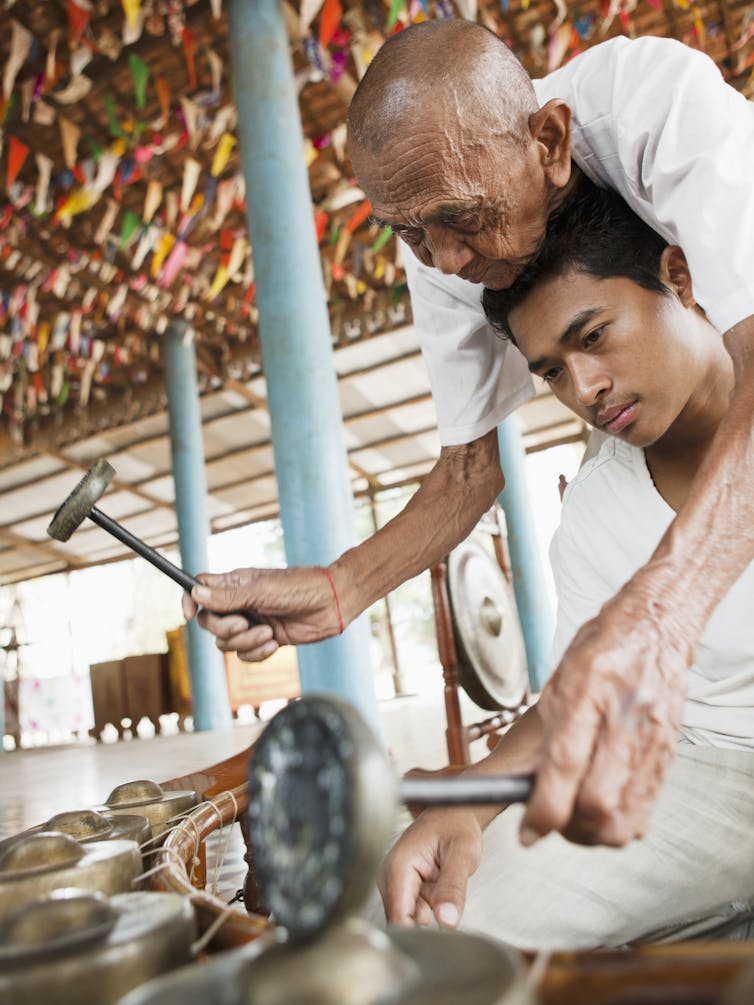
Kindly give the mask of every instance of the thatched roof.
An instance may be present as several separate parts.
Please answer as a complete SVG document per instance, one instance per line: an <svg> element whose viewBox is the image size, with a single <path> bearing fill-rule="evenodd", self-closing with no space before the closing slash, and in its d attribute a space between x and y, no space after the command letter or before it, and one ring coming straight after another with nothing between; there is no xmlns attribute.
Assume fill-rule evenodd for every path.
<svg viewBox="0 0 754 1005"><path fill-rule="evenodd" d="M184 318L195 330L202 391L206 397L236 391L250 408L261 386L252 255L248 243L229 64L227 22L220 0L8 0L0 13L0 125L0 395L0 472L9 488L27 482L7 466L67 454L85 460L91 451L71 445L125 428L164 411L161 336L171 318ZM283 0L299 92L313 205L336 349L374 338L410 322L410 305L394 237L373 223L344 152L344 114L359 77L387 35L422 17L475 17L507 39L533 76L540 76L586 47L618 33L670 35L709 52L733 86L753 92L754 8L745 0L502 0L302 0L301 5ZM0 520L6 544L17 534L9 520ZM383 405L377 392L368 401L374 411Z"/></svg>

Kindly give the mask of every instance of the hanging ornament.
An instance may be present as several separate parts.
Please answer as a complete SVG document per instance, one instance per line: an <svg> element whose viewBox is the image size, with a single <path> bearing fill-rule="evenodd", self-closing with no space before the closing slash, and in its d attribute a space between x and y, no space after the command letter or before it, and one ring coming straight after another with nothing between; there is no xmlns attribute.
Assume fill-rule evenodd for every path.
<svg viewBox="0 0 754 1005"><path fill-rule="evenodd" d="M108 199L106 210L94 236L94 243L98 245L102 245L113 228L118 211L118 203L113 199Z"/></svg>
<svg viewBox="0 0 754 1005"><path fill-rule="evenodd" d="M186 27L184 27L181 36L189 83L192 90L197 89L197 81L195 61L195 35Z"/></svg>
<svg viewBox="0 0 754 1005"><path fill-rule="evenodd" d="M169 288L172 284L183 266L187 258L189 249L187 244L183 240L178 240L173 246L167 260L162 269L159 281L162 288Z"/></svg>
<svg viewBox="0 0 754 1005"><path fill-rule="evenodd" d="M18 73L30 50L33 38L32 34L16 20L11 20L11 33L10 52L6 60L3 75L3 95L5 99L9 100Z"/></svg>
<svg viewBox="0 0 754 1005"><path fill-rule="evenodd" d="M56 80L57 72L56 50L61 34L61 29L56 28L49 34L47 54L45 62L45 77L48 84L52 84Z"/></svg>
<svg viewBox="0 0 754 1005"><path fill-rule="evenodd" d="M180 102L190 142L191 147L195 148L198 138L197 126L199 113L198 105L190 99L184 95L180 95Z"/></svg>
<svg viewBox="0 0 754 1005"><path fill-rule="evenodd" d="M359 207L349 219L346 225L346 231L351 234L367 219L372 210L369 200L364 200Z"/></svg>
<svg viewBox="0 0 754 1005"><path fill-rule="evenodd" d="M59 115L58 121L61 137L64 163L69 170L73 170L77 161L77 148L81 133L79 128L65 116Z"/></svg>
<svg viewBox="0 0 754 1005"><path fill-rule="evenodd" d="M126 18L128 28L131 33L135 32L138 28L140 14L142 5L141 0L122 0L122 5Z"/></svg>
<svg viewBox="0 0 754 1005"><path fill-rule="evenodd" d="M122 250L128 247L135 236L141 222L137 214L130 210L127 210L124 215L118 243L118 250Z"/></svg>
<svg viewBox="0 0 754 1005"><path fill-rule="evenodd" d="M381 250L390 239L393 233L390 226L383 227L378 236L371 246L371 250L375 253Z"/></svg>
<svg viewBox="0 0 754 1005"><path fill-rule="evenodd" d="M308 34L310 25L323 6L324 0L302 0L301 4L300 19L300 28L302 35Z"/></svg>
<svg viewBox="0 0 754 1005"><path fill-rule="evenodd" d="M146 98L146 87L150 71L148 66L134 51L129 54L129 63L132 76L134 83L134 87L137 109L144 109Z"/></svg>
<svg viewBox="0 0 754 1005"><path fill-rule="evenodd" d="M236 141L234 137L229 133L224 133L221 138L215 151L211 167L211 175L216 178L221 174L227 164Z"/></svg>
<svg viewBox="0 0 754 1005"><path fill-rule="evenodd" d="M473 21L476 21L477 11L477 0L456 0L457 7L462 19Z"/></svg>
<svg viewBox="0 0 754 1005"><path fill-rule="evenodd" d="M572 35L572 27L569 22L559 25L550 35L548 50L548 73L557 68L562 62L568 49Z"/></svg>
<svg viewBox="0 0 754 1005"><path fill-rule="evenodd" d="M212 86L212 92L219 98L221 87L223 67L223 63L221 58L211 47L205 50L207 59L210 65L210 70Z"/></svg>
<svg viewBox="0 0 754 1005"><path fill-rule="evenodd" d="M150 272L152 279L157 277L167 256L175 242L174 236L169 232L165 232L160 239L155 250L150 266Z"/></svg>
<svg viewBox="0 0 754 1005"><path fill-rule="evenodd" d="M168 122L169 118L171 98L171 89L168 81L163 77L156 78L156 88L161 111L161 128L165 128Z"/></svg>
<svg viewBox="0 0 754 1005"><path fill-rule="evenodd" d="M90 92L93 85L91 79L81 73L79 76L72 77L68 85L64 88L53 92L53 97L58 104L74 104L80 101Z"/></svg>
<svg viewBox="0 0 754 1005"><path fill-rule="evenodd" d="M188 210L193 194L196 188L201 170L201 166L199 162L192 158L187 158L184 164L184 168L180 202L180 208L184 213Z"/></svg>
<svg viewBox="0 0 754 1005"><path fill-rule="evenodd" d="M211 285L206 295L206 300L211 301L215 299L224 288L229 280L230 276L230 272L228 268L221 263L217 269Z"/></svg>
<svg viewBox="0 0 754 1005"><path fill-rule="evenodd" d="M161 183L155 179L151 179L148 183L143 212L142 219L145 224L149 224L162 201L163 187Z"/></svg>
<svg viewBox="0 0 754 1005"><path fill-rule="evenodd" d="M123 129L118 120L116 115L114 98L110 95L105 95L104 102L109 131L111 136L116 137L121 137L125 135Z"/></svg>
<svg viewBox="0 0 754 1005"><path fill-rule="evenodd" d="M16 137L11 135L9 139L8 159L7 168L6 188L9 189L17 177L29 153L29 147Z"/></svg>
<svg viewBox="0 0 754 1005"><path fill-rule="evenodd" d="M343 13L343 9L339 0L324 0L324 4L320 24L319 39L321 47L325 49L332 39L339 25Z"/></svg>
<svg viewBox="0 0 754 1005"><path fill-rule="evenodd" d="M233 243L227 264L229 275L232 277L241 269L247 253L248 247L248 242L242 237L238 237Z"/></svg>
<svg viewBox="0 0 754 1005"><path fill-rule="evenodd" d="M38 172L37 185L34 209L38 216L46 212L47 204L47 199L53 162L50 158L38 152L35 156Z"/></svg>

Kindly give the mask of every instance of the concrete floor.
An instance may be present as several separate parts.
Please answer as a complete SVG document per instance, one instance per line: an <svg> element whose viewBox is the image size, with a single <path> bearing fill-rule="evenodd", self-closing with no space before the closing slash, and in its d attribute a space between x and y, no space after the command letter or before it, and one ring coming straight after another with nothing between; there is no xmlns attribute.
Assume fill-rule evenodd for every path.
<svg viewBox="0 0 754 1005"><path fill-rule="evenodd" d="M93 744L25 749L0 754L0 839L47 820L56 813L102 804L116 785L141 778L164 781L210 765L245 750L259 733L261 724L235 724L227 730L132 739L111 744ZM402 772L415 766L437 769L447 762L444 731L445 721L441 685L439 680L437 692L390 699L378 703L387 744L397 769ZM463 703L470 721L479 717L478 710L464 696ZM476 743L479 757L485 753L484 743Z"/></svg>

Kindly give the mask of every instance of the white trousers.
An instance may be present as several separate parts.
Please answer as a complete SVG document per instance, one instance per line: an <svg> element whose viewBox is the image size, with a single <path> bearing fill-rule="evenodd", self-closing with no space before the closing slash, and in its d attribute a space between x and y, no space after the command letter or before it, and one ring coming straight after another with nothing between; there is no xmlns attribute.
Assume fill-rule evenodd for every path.
<svg viewBox="0 0 754 1005"><path fill-rule="evenodd" d="M621 849L576 846L553 834L527 849L518 844L518 829L523 807L510 807L486 828L483 861L471 880L461 928L503 940L522 949L569 949L615 946L646 941L673 941L702 934L744 938L749 934L749 920L754 914L754 753L698 746L682 742L656 805L647 836Z"/></svg>

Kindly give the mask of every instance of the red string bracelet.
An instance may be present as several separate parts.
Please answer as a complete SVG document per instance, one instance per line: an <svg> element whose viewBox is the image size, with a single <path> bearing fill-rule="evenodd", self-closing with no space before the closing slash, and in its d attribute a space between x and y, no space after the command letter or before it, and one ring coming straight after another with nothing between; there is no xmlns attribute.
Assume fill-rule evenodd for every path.
<svg viewBox="0 0 754 1005"><path fill-rule="evenodd" d="M339 600L335 586L331 575L329 571L326 567L318 566L317 568L326 576L331 588L335 602L339 621L339 634L342 634L344 630L344 624Z"/></svg>

